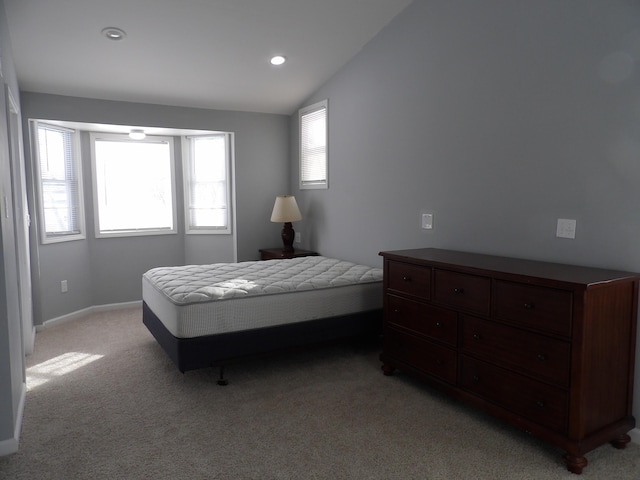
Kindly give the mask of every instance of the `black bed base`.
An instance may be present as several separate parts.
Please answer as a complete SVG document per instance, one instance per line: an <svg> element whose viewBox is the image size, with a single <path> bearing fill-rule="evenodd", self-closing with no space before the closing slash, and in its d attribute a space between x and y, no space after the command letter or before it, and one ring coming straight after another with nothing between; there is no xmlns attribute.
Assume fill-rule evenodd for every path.
<svg viewBox="0 0 640 480"><path fill-rule="evenodd" d="M324 342L344 338L374 335L381 333L382 309L348 315L243 331L189 338L177 338L170 333L147 304L143 301L143 322L182 373L191 370L208 367L221 367L221 384L227 383L223 381L223 368L225 364L247 357L283 349Z"/></svg>

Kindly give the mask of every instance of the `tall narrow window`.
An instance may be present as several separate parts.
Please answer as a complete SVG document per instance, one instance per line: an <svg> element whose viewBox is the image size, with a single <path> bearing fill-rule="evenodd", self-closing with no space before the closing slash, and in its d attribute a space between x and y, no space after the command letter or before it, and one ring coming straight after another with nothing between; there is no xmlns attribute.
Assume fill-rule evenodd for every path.
<svg viewBox="0 0 640 480"><path fill-rule="evenodd" d="M51 243L85 238L83 201L82 196L81 168L77 148L77 133L73 130L40 122L33 122L33 127L35 131L34 146L37 156L36 168L37 174L41 237L42 243Z"/></svg>
<svg viewBox="0 0 640 480"><path fill-rule="evenodd" d="M325 100L299 110L300 132L300 189L328 189L328 130L327 126L328 110L328 102Z"/></svg>
<svg viewBox="0 0 640 480"><path fill-rule="evenodd" d="M94 186L94 202L96 213L96 237L166 234L176 233L175 208L173 141L171 137L147 136L146 140L132 140L126 135L91 133Z"/></svg>
<svg viewBox="0 0 640 480"><path fill-rule="evenodd" d="M228 133L220 133L186 138L183 167L184 168L186 233L199 233L231 233L231 168L232 156L230 147L232 135Z"/></svg>

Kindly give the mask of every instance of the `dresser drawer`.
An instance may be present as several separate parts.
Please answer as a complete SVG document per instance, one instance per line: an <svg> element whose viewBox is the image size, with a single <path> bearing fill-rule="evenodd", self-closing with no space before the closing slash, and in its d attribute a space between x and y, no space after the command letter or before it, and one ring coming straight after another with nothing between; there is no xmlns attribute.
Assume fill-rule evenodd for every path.
<svg viewBox="0 0 640 480"><path fill-rule="evenodd" d="M510 371L463 355L461 359L461 387L514 413L535 422L562 433L566 433L568 423L568 392L514 373Z"/></svg>
<svg viewBox="0 0 640 480"><path fill-rule="evenodd" d="M489 278L475 275L464 274L445 270L434 269L434 301L454 308L485 315L489 314L491 282Z"/></svg>
<svg viewBox="0 0 640 480"><path fill-rule="evenodd" d="M412 265L400 262L387 261L387 288L397 292L422 298L428 300L430 299L431 273L431 268Z"/></svg>
<svg viewBox="0 0 640 480"><path fill-rule="evenodd" d="M504 281L496 281L495 288L495 317L500 320L522 326L536 329L542 331L567 336L571 336L572 316L572 293L568 291L527 285Z"/></svg>
<svg viewBox="0 0 640 480"><path fill-rule="evenodd" d="M416 333L453 346L457 345L458 324L457 315L455 312L393 295L386 295L387 302L385 316L385 321L399 328L404 328Z"/></svg>
<svg viewBox="0 0 640 480"><path fill-rule="evenodd" d="M401 332L387 326L384 331L384 355L390 357L420 370L428 374L452 384L456 383L457 371L457 358L455 350L429 342L416 336Z"/></svg>
<svg viewBox="0 0 640 480"><path fill-rule="evenodd" d="M467 353L486 358L492 362L509 368L513 368L562 387L569 387L571 346L568 342L536 334L488 321L468 316L463 316L462 325L461 347Z"/></svg>

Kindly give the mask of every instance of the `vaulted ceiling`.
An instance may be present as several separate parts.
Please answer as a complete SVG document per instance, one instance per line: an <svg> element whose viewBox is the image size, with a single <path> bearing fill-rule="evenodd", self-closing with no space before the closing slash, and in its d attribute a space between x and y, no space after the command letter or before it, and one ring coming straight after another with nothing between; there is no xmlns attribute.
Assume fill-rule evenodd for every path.
<svg viewBox="0 0 640 480"><path fill-rule="evenodd" d="M391 20L409 4L411 0L10 0L4 0L17 75L21 90L102 99L215 109L290 114L310 95L346 63ZM117 27L127 34L122 40L108 40L101 32L107 27ZM283 65L275 67L268 62L273 55L284 55L288 61Z"/></svg>

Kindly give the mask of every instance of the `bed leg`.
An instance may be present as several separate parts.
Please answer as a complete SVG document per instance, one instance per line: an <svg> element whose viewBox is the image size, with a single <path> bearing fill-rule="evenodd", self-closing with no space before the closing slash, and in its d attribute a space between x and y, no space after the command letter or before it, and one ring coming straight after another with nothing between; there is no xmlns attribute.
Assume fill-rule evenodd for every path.
<svg viewBox="0 0 640 480"><path fill-rule="evenodd" d="M218 382L217 380L217 384L221 386L225 386L228 385L228 380L224 378L224 366L220 366L219 373L220 371Z"/></svg>

